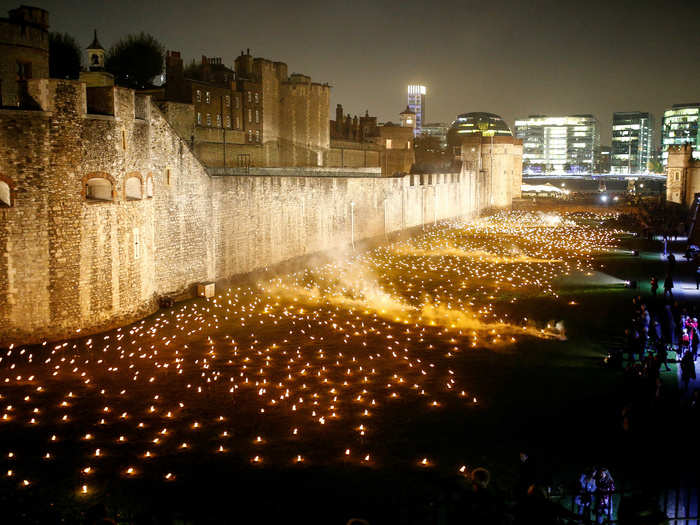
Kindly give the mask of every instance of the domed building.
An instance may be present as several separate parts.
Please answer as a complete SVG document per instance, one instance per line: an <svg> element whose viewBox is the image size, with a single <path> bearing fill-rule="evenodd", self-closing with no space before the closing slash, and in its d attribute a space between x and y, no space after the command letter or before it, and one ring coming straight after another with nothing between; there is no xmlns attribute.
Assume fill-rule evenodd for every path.
<svg viewBox="0 0 700 525"><path fill-rule="evenodd" d="M447 141L450 148L461 145L463 140L466 136L478 134L483 136L506 137L512 137L513 134L506 122L498 115L492 113L482 112L471 112L458 115L456 119L452 123L447 134Z"/></svg>

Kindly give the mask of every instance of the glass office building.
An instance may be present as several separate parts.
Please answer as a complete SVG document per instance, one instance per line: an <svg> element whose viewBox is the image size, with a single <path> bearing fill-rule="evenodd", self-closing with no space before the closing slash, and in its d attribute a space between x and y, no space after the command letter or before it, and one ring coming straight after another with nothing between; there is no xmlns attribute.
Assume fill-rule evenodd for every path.
<svg viewBox="0 0 700 525"><path fill-rule="evenodd" d="M652 155L652 143L653 125L652 116L647 112L617 112L613 113L612 132L611 172L621 174L644 173L648 172L648 165Z"/></svg>
<svg viewBox="0 0 700 525"><path fill-rule="evenodd" d="M671 109L664 112L662 127L662 162L665 167L668 155L667 151L669 146L679 145L688 143L694 146L693 157L700 160L700 136L698 133L698 119L700 115L700 103L692 103L688 104L674 104Z"/></svg>
<svg viewBox="0 0 700 525"><path fill-rule="evenodd" d="M416 125L414 134L417 136L421 134L423 125L425 121L426 86L413 84L408 86L408 107L416 114Z"/></svg>
<svg viewBox="0 0 700 525"><path fill-rule="evenodd" d="M559 117L536 115L515 121L515 136L523 141L523 174L547 174L551 173L572 174L594 173L599 141L599 125L597 119L591 114Z"/></svg>
<svg viewBox="0 0 700 525"><path fill-rule="evenodd" d="M447 134L449 125L445 123L427 123L422 125L422 135L427 136L436 137L439 141L441 149L445 149L447 145Z"/></svg>

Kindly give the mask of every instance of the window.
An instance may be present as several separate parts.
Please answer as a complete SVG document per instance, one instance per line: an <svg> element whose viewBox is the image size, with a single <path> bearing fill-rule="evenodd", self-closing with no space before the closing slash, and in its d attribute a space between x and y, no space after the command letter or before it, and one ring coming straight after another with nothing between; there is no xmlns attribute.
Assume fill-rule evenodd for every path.
<svg viewBox="0 0 700 525"><path fill-rule="evenodd" d="M32 64L29 62L21 62L17 61L17 80L24 80L32 78Z"/></svg>
<svg viewBox="0 0 700 525"><path fill-rule="evenodd" d="M210 97L210 93L208 90L205 94L205 102L208 104L210 104L211 100Z"/></svg>
<svg viewBox="0 0 700 525"><path fill-rule="evenodd" d="M249 130L248 133L248 142L252 143L253 141L253 134L252 130Z"/></svg>
<svg viewBox="0 0 700 525"><path fill-rule="evenodd" d="M236 97L235 100L235 105L236 109L239 109L240 107L240 98Z"/></svg>
<svg viewBox="0 0 700 525"><path fill-rule="evenodd" d="M260 122L259 115L259 110L256 109L255 112L255 122L258 123Z"/></svg>
<svg viewBox="0 0 700 525"><path fill-rule="evenodd" d="M202 98L202 94L201 90L197 89L196 92L196 102L201 102Z"/></svg>
<svg viewBox="0 0 700 525"><path fill-rule="evenodd" d="M113 201L113 188L112 181L105 176L96 175L92 176L89 176L85 183L85 196L87 200L100 201Z"/></svg>
<svg viewBox="0 0 700 525"><path fill-rule="evenodd" d="M392 147L392 140L390 139L386 139L386 149L391 149Z"/></svg>
<svg viewBox="0 0 700 525"><path fill-rule="evenodd" d="M200 125L202 124L202 119L201 112L197 112L197 124Z"/></svg>
<svg viewBox="0 0 700 525"><path fill-rule="evenodd" d="M249 90L247 93L247 99L250 104L251 101L251 93Z"/></svg>
<svg viewBox="0 0 700 525"><path fill-rule="evenodd" d="M251 123L252 121L252 110L250 109L248 109L248 122Z"/></svg>
<svg viewBox="0 0 700 525"><path fill-rule="evenodd" d="M411 140L407 141L407 149L411 149L411 141L409 141Z"/></svg>
<svg viewBox="0 0 700 525"><path fill-rule="evenodd" d="M134 228L133 231L133 249L134 247L133 255L134 259L139 259L140 257L140 233L138 228Z"/></svg>
<svg viewBox="0 0 700 525"><path fill-rule="evenodd" d="M12 207L12 196L11 189L8 183L4 182L5 181L0 180L0 208L5 207Z"/></svg>
<svg viewBox="0 0 700 525"><path fill-rule="evenodd" d="M240 129L240 120L239 116L236 116L235 121L235 127L236 129Z"/></svg>
<svg viewBox="0 0 700 525"><path fill-rule="evenodd" d="M125 130L122 130L122 146L123 150L126 150L126 134Z"/></svg>
<svg viewBox="0 0 700 525"><path fill-rule="evenodd" d="M259 94L260 93L256 92L254 94L254 99L256 104L260 103L259 102Z"/></svg>
<svg viewBox="0 0 700 525"><path fill-rule="evenodd" d="M211 126L212 124L211 114L207 113L206 116L206 124L207 126Z"/></svg>
<svg viewBox="0 0 700 525"><path fill-rule="evenodd" d="M216 125L217 127L221 127L221 116L222 115L218 114L216 116Z"/></svg>
<svg viewBox="0 0 700 525"><path fill-rule="evenodd" d="M153 177L150 173L147 177L146 182L146 197L148 198L152 198L153 196L153 188L154 184L153 181Z"/></svg>
<svg viewBox="0 0 700 525"><path fill-rule="evenodd" d="M141 178L135 175L127 176L124 188L124 194L125 200L142 200L142 183Z"/></svg>
<svg viewBox="0 0 700 525"><path fill-rule="evenodd" d="M166 184L169 185L171 184L171 170L170 168L166 168L165 173Z"/></svg>
<svg viewBox="0 0 700 525"><path fill-rule="evenodd" d="M225 118L225 127L227 128L231 128L231 120L230 116L227 115Z"/></svg>
<svg viewBox="0 0 700 525"><path fill-rule="evenodd" d="M225 98L225 105L226 107L230 107L231 104L231 100L230 95L226 95Z"/></svg>
<svg viewBox="0 0 700 525"><path fill-rule="evenodd" d="M256 142L260 143L260 133L257 129L255 132Z"/></svg>

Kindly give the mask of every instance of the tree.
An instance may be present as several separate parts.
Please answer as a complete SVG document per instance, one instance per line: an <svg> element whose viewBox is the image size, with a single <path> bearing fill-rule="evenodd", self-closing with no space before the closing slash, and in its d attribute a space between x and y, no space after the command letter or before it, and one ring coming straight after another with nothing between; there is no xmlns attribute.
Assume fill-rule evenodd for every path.
<svg viewBox="0 0 700 525"><path fill-rule="evenodd" d="M77 79L80 73L82 52L76 40L68 34L51 32L49 35L49 75L51 78L72 79Z"/></svg>
<svg viewBox="0 0 700 525"><path fill-rule="evenodd" d="M105 68L115 76L115 82L119 85L134 88L143 88L151 86L154 78L163 72L164 52L164 46L151 35L142 32L138 35L132 34L121 40L112 46L107 54Z"/></svg>
<svg viewBox="0 0 700 525"><path fill-rule="evenodd" d="M664 169L661 160L657 158L653 158L648 161L647 166L648 170L653 173L663 173Z"/></svg>

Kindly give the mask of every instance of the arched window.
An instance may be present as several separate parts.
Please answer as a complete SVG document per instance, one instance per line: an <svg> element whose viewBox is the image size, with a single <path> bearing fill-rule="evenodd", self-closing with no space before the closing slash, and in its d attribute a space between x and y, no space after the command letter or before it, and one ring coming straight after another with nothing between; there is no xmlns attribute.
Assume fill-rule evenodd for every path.
<svg viewBox="0 0 700 525"><path fill-rule="evenodd" d="M0 207L11 207L13 203L12 202L12 193L11 188L7 182L0 180Z"/></svg>
<svg viewBox="0 0 700 525"><path fill-rule="evenodd" d="M94 201L113 201L114 197L113 186L114 188L113 180L111 176L105 173L95 173L84 176L84 195L87 200Z"/></svg>
<svg viewBox="0 0 700 525"><path fill-rule="evenodd" d="M146 179L146 197L148 198L152 198L153 196L153 185L154 187L153 179L153 175L149 174Z"/></svg>
<svg viewBox="0 0 700 525"><path fill-rule="evenodd" d="M124 196L126 200L140 200L143 198L142 191L142 182L140 176L137 174L131 174L127 176L124 188Z"/></svg>

